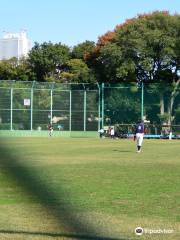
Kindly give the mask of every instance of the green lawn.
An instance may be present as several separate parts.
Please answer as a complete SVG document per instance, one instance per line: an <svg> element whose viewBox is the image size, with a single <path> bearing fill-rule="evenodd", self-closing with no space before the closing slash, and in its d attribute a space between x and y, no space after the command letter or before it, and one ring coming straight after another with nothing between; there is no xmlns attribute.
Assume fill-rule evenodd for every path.
<svg viewBox="0 0 180 240"><path fill-rule="evenodd" d="M89 239L88 236L104 236L90 239L104 239L139 239L134 233L134 229L139 226L148 229L170 229L174 232L170 234L144 234L140 239L180 239L180 157L180 140L144 140L143 153L137 154L135 150L135 143L131 140L58 138L35 138L7 138L1 139L0 184L0 239L10 239L15 240L20 239Z"/></svg>

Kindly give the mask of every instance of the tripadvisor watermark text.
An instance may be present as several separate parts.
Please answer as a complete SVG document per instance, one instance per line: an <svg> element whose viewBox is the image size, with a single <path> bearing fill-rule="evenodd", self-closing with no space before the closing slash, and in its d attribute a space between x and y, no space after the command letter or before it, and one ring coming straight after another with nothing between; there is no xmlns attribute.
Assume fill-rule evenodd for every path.
<svg viewBox="0 0 180 240"><path fill-rule="evenodd" d="M159 228L155 229L146 228L139 227L135 228L135 234L141 236L139 235L148 234L170 234L174 233L174 230L172 229L163 229Z"/></svg>

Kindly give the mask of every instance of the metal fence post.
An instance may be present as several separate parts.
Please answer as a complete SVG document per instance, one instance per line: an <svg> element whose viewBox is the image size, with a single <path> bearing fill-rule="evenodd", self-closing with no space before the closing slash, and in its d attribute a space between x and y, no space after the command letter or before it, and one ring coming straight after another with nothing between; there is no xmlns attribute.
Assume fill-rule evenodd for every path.
<svg viewBox="0 0 180 240"><path fill-rule="evenodd" d="M72 93L70 89L69 94L69 102L70 100L69 109L69 131L71 131L71 124L72 110Z"/></svg>
<svg viewBox="0 0 180 240"><path fill-rule="evenodd" d="M144 113L144 84L142 81L141 88L141 118L143 121Z"/></svg>
<svg viewBox="0 0 180 240"><path fill-rule="evenodd" d="M10 112L10 129L12 132L13 128L13 88L11 88L11 93L10 97L11 99Z"/></svg>
<svg viewBox="0 0 180 240"><path fill-rule="evenodd" d="M50 105L51 103L50 108L51 106L50 113L50 121L52 125L52 116L53 102L53 92L52 88L50 92L51 94L51 101Z"/></svg>
<svg viewBox="0 0 180 240"><path fill-rule="evenodd" d="M86 131L86 90L84 90L84 131Z"/></svg>
<svg viewBox="0 0 180 240"><path fill-rule="evenodd" d="M34 90L33 92L33 86L31 89L31 132L33 129L33 94Z"/></svg>
<svg viewBox="0 0 180 240"><path fill-rule="evenodd" d="M104 83L102 83L102 110L101 108L102 112L101 114L102 118L102 128L104 128Z"/></svg>
<svg viewBox="0 0 180 240"><path fill-rule="evenodd" d="M98 131L99 131L101 127L100 123L101 125L101 99L100 98L101 94L101 90L99 85L97 82L98 90Z"/></svg>

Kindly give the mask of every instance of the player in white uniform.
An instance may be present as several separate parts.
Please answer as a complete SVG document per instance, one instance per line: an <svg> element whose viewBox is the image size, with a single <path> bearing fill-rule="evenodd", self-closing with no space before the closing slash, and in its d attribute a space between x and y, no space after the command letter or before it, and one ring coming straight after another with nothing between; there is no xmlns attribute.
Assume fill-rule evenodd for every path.
<svg viewBox="0 0 180 240"><path fill-rule="evenodd" d="M137 153L140 153L141 151L143 140L145 127L144 129L144 123L141 119L136 126L134 136L134 140L136 140L137 146Z"/></svg>

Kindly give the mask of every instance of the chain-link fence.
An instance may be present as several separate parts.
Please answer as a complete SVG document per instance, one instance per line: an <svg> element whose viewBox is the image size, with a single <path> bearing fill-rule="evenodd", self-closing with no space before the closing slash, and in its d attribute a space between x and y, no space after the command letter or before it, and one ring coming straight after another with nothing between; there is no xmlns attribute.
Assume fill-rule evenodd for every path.
<svg viewBox="0 0 180 240"><path fill-rule="evenodd" d="M100 119L98 103L99 95L98 87L96 85L86 84L62 84L48 83L28 82L0 81L0 128L6 130L47 130L48 123L52 123L55 130L78 131L94 131L98 129Z"/></svg>
<svg viewBox="0 0 180 240"><path fill-rule="evenodd" d="M144 118L150 121L151 124L156 124L163 125L161 124L172 125L170 124L176 125L180 124L180 85L160 84L144 84L139 86L134 84L118 84L114 85L110 84L105 84L104 87L104 124L106 125L110 124L113 125L118 123L121 124L130 124L136 122L139 117Z"/></svg>
<svg viewBox="0 0 180 240"><path fill-rule="evenodd" d="M107 127L110 126L116 126L117 131L121 136L125 136L128 133L133 133L134 122L135 124L139 118L144 119L148 127L148 133L156 135L159 134L166 134L172 131L176 134L180 134L180 84L176 83L177 84L164 84L160 83L148 84L143 84L138 85L134 84L105 84L103 88L103 101L102 106L104 106L103 115L103 125Z"/></svg>
<svg viewBox="0 0 180 240"><path fill-rule="evenodd" d="M152 132L157 133L163 127L157 127L164 125L172 126L180 125L180 87L176 84L144 84L138 85L134 83L122 84L71 84L30 82L5 81L0 80L0 129L7 130L47 130L47 126L50 121L54 125L54 130L77 131L96 131L105 126L110 126L132 124L136 123L139 118L143 118L151 124Z"/></svg>

